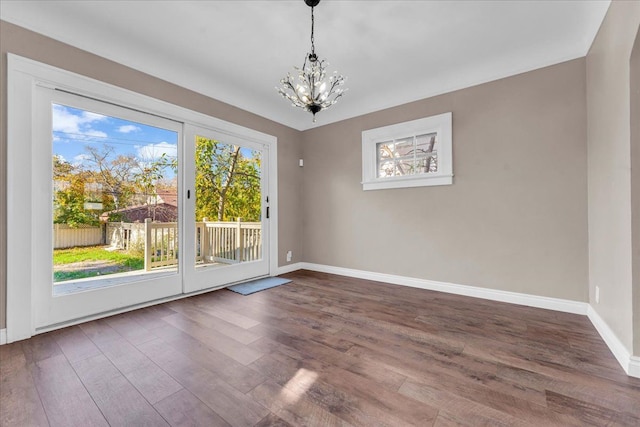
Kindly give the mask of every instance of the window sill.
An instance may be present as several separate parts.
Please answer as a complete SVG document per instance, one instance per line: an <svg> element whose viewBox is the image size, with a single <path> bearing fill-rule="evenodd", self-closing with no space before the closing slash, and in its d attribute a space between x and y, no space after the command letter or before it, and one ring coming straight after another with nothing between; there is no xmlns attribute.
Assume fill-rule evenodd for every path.
<svg viewBox="0 0 640 427"><path fill-rule="evenodd" d="M451 185L453 182L453 175L437 175L439 176L425 177L407 177L391 178L362 182L363 188L364 191L375 190L401 188L407 188L429 186Z"/></svg>

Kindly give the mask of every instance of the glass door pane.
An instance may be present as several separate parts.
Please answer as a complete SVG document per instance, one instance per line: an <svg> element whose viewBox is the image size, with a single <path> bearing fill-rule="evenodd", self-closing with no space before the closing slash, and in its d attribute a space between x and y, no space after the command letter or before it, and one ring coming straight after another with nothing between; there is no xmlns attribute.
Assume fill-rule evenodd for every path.
<svg viewBox="0 0 640 427"><path fill-rule="evenodd" d="M195 212L197 247L195 262L197 266L225 266L238 263L256 261L262 259L261 219L262 215L261 196L261 152L252 149L225 143L197 135L196 140L195 175Z"/></svg>

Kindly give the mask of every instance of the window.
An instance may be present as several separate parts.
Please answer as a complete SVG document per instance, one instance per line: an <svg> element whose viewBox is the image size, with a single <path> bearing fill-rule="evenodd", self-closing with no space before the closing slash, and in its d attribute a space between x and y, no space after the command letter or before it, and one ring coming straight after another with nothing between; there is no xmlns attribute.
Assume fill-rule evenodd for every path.
<svg viewBox="0 0 640 427"><path fill-rule="evenodd" d="M363 189L367 190L452 184L452 115L450 112L435 116L369 130L362 132L363 180Z"/></svg>

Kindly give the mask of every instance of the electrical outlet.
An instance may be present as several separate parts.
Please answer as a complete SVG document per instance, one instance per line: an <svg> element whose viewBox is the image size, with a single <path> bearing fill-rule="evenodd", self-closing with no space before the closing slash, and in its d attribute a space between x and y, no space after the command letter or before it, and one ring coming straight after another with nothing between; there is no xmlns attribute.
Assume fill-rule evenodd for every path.
<svg viewBox="0 0 640 427"><path fill-rule="evenodd" d="M598 303L599 303L600 295L600 290L599 286L596 286L595 289L595 302Z"/></svg>
<svg viewBox="0 0 640 427"><path fill-rule="evenodd" d="M287 262L291 262L292 260L292 251L288 251L286 255L286 260Z"/></svg>

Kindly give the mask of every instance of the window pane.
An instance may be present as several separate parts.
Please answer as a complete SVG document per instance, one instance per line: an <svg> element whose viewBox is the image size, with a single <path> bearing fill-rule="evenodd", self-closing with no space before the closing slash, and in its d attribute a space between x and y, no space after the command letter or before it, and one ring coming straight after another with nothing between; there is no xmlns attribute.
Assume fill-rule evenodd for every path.
<svg viewBox="0 0 640 427"><path fill-rule="evenodd" d="M395 175L395 163L392 159L394 158L395 154L395 144L391 141L387 141L376 144L377 160L377 177L386 177Z"/></svg>
<svg viewBox="0 0 640 427"><path fill-rule="evenodd" d="M437 164L437 156L438 142L436 133L430 133L416 136L416 173L434 173L438 171Z"/></svg>
<svg viewBox="0 0 640 427"><path fill-rule="evenodd" d="M399 159L413 158L414 148L414 138L405 138L396 141L395 146L395 150L396 154L395 157Z"/></svg>

